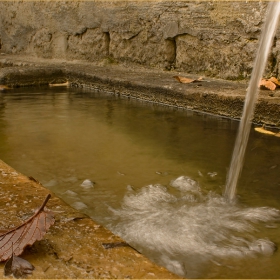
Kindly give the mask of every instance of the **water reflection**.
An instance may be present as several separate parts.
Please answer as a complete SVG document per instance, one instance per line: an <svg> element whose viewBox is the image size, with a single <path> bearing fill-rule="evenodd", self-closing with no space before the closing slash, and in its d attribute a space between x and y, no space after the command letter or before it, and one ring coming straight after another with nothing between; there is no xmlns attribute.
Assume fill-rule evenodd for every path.
<svg viewBox="0 0 280 280"><path fill-rule="evenodd" d="M0 136L1 134L0 141L0 146L1 146L6 150L8 149L7 142L7 136L5 134L7 126L7 123L4 118L5 113L6 103L4 98L4 94L0 92Z"/></svg>
<svg viewBox="0 0 280 280"><path fill-rule="evenodd" d="M106 107L107 111L106 116L106 118L108 125L112 125L113 123L114 108L112 100L107 100Z"/></svg>

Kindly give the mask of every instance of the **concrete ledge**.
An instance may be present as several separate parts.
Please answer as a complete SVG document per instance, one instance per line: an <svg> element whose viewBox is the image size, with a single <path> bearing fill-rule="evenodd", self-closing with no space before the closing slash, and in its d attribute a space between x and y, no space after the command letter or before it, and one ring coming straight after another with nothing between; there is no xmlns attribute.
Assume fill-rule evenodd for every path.
<svg viewBox="0 0 280 280"><path fill-rule="evenodd" d="M117 236L113 235L110 231L99 225L85 215L80 213L67 205L53 194L51 198L47 204L47 208L54 212L56 222L45 235L43 240L35 242L33 246L25 250L22 257L34 265L35 269L31 278L41 279L45 278L52 279L81 278L115 278L170 279L180 278L180 277L168 271L164 268L157 266L131 247L123 246L109 249L105 249L102 243L124 242ZM0 160L0 207L1 215L0 228L8 229L20 224L34 213L32 211L39 207L46 196L50 191L46 189L39 183L19 173L9 166ZM4 278L3 269L5 264L0 262L0 278Z"/></svg>
<svg viewBox="0 0 280 280"><path fill-rule="evenodd" d="M244 100L248 81L235 82L215 79L211 79L206 77L200 83L182 84L173 78L174 75L179 75L194 78L186 73L180 73L172 71L163 71L139 67L129 68L117 65L95 65L91 63L79 61L51 60L47 60L30 57L20 56L11 56L5 55L0 57L0 84L3 84L14 87L23 86L33 86L45 84L56 81L69 80L71 86L91 88L115 94L144 100L201 112L217 115L228 118L239 119L242 113ZM259 96L258 102L256 106L253 122L260 124L264 124L276 127L280 127L280 95L279 91L272 92L261 89Z"/></svg>

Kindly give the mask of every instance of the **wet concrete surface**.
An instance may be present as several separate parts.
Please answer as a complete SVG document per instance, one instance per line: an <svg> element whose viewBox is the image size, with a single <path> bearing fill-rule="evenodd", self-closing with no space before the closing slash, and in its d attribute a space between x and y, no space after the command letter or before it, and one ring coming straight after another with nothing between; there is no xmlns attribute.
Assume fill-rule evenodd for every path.
<svg viewBox="0 0 280 280"><path fill-rule="evenodd" d="M203 77L202 81L196 83L182 84L173 77L177 75L192 78L198 78L198 75L193 75L186 73L179 73L175 71L163 71L153 68L146 68L132 65L100 64L95 64L82 61L50 60L24 56L15 56L2 54L0 57L0 84L7 85L12 87L25 86L34 86L57 82L69 81L70 86L92 88L96 90L105 91L114 94L163 104L221 116L229 118L238 119L241 117L248 81L232 81L213 79L207 77ZM271 91L267 90L260 90L258 101L256 106L253 122L260 124L264 124L280 128L280 90Z"/></svg>
<svg viewBox="0 0 280 280"><path fill-rule="evenodd" d="M35 266L33 274L27 278L47 279L92 278L92 279L109 278L129 279L133 278L144 279L172 279L180 277L153 263L126 243L119 237L114 235L110 231L99 225L85 215L67 205L39 183L28 177L19 173L15 170L0 160L0 211L1 215L0 228L8 230L23 223L27 219L34 214L34 210L40 206L47 194L51 193L52 195L46 206L50 210L55 214L55 223L49 230L41 241L37 241L30 247L26 248L21 257L25 259ZM3 261L0 265L0 278L4 278L4 263Z"/></svg>

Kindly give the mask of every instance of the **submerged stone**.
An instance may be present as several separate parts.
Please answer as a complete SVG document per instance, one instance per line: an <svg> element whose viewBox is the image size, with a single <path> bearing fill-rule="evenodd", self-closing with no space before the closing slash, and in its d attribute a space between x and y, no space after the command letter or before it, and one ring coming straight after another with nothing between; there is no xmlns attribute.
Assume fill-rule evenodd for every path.
<svg viewBox="0 0 280 280"><path fill-rule="evenodd" d="M95 185L94 184L91 180L87 179L85 180L84 180L80 186L84 188L91 188Z"/></svg>
<svg viewBox="0 0 280 280"><path fill-rule="evenodd" d="M79 202L74 202L72 205L72 207L78 210L80 210L88 208L88 206L82 202L78 201Z"/></svg>

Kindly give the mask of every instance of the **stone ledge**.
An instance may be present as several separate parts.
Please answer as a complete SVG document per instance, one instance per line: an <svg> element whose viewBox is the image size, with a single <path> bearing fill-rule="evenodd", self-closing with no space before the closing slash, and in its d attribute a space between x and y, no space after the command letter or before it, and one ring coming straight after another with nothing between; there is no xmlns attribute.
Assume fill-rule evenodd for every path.
<svg viewBox="0 0 280 280"><path fill-rule="evenodd" d="M216 79L204 78L200 83L183 84L178 82L173 76L178 75L187 77L196 78L186 73L180 73L173 71L162 71L148 68L138 67L126 67L118 65L110 65L102 66L91 63L80 61L50 60L23 56L11 56L5 55L0 57L0 84L4 84L10 86L33 86L51 83L56 80L69 80L71 86L76 87L86 87L108 92L113 94L125 96L162 104L220 116L235 119L240 119L242 113L247 84L245 81L235 82ZM280 93L276 90L272 95L270 91L261 90L259 96L255 111L253 122L263 124L280 127Z"/></svg>

